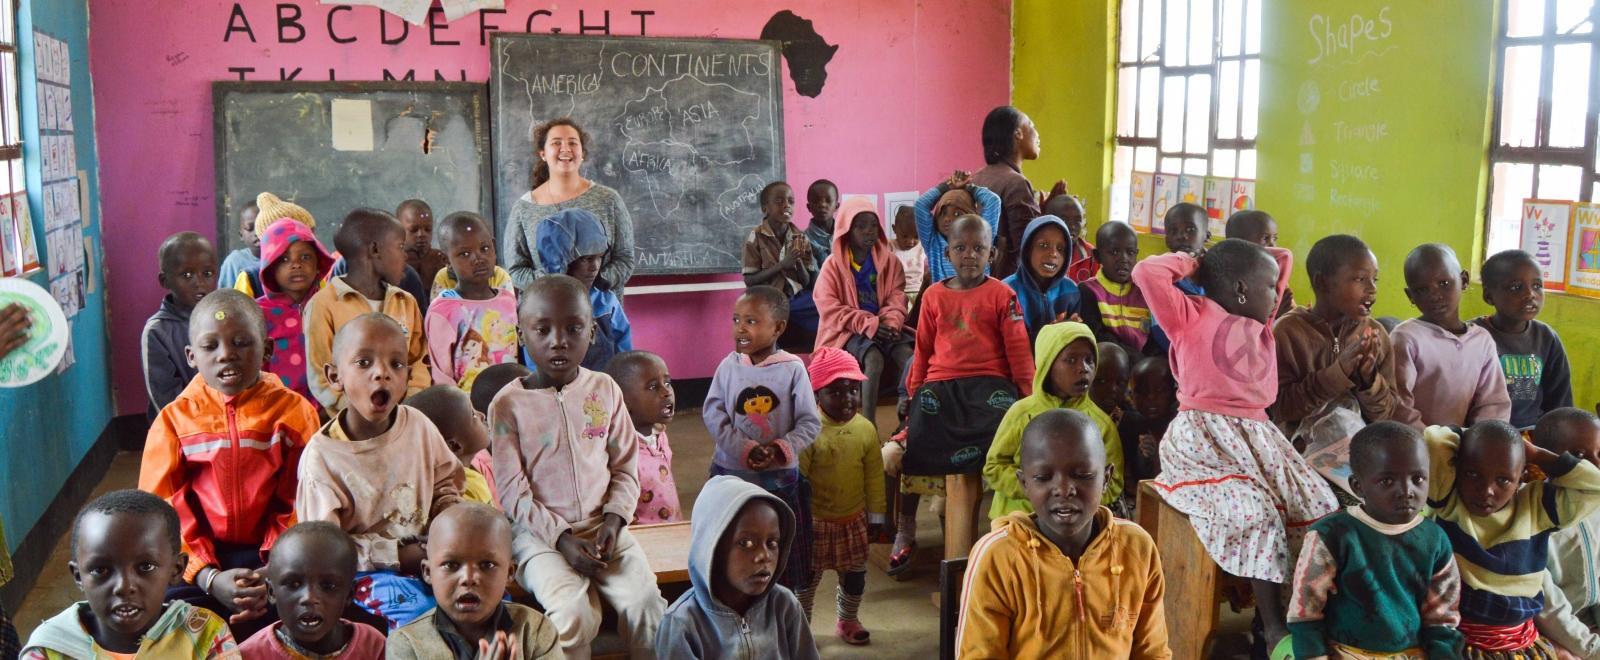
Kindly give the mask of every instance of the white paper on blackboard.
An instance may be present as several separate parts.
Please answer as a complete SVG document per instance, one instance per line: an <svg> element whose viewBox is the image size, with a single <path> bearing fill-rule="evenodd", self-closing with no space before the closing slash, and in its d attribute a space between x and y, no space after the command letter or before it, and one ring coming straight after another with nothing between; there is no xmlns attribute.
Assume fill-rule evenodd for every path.
<svg viewBox="0 0 1600 660"><path fill-rule="evenodd" d="M334 149L342 151L372 151L374 146L372 112L372 105L370 100L356 100L334 99L332 103L332 145Z"/></svg>

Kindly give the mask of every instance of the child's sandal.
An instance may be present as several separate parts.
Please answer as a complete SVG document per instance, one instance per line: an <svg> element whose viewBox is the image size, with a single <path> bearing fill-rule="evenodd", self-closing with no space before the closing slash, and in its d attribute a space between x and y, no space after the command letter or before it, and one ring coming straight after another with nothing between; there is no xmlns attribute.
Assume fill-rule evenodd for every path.
<svg viewBox="0 0 1600 660"><path fill-rule="evenodd" d="M1292 636L1285 635L1280 641L1269 653L1269 660L1294 660L1295 656L1293 651Z"/></svg>
<svg viewBox="0 0 1600 660"><path fill-rule="evenodd" d="M892 577L899 576L909 569L916 550L916 544L914 542L898 548L893 551L890 557L886 574Z"/></svg>
<svg viewBox="0 0 1600 660"><path fill-rule="evenodd" d="M840 620L836 626L836 633L845 643L856 646L868 645L870 641L870 633L857 620Z"/></svg>

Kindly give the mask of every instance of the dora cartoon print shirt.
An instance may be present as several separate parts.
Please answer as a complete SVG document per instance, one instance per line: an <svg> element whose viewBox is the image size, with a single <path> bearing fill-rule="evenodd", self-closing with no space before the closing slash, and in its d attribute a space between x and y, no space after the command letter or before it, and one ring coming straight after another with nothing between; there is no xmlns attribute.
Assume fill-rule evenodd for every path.
<svg viewBox="0 0 1600 660"><path fill-rule="evenodd" d="M778 460L767 469L793 469L798 467L798 455L815 440L821 429L821 422L805 366L800 358L779 349L760 364L753 364L747 355L732 352L718 367L702 410L702 416L716 444L714 461L718 466L730 471L750 471L749 452L759 446L773 447L778 453Z"/></svg>

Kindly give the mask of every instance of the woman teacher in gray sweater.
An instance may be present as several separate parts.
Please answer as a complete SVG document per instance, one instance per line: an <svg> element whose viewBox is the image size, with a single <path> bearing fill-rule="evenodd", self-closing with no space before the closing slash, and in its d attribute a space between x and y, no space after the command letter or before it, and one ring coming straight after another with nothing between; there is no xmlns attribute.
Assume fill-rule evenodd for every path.
<svg viewBox="0 0 1600 660"><path fill-rule="evenodd" d="M531 191L517 200L512 208L503 243L509 260L507 269L515 286L520 290L547 272L539 262L535 242L537 223L561 211L575 208L589 211L600 219L608 235L610 249L603 261L595 286L612 291L621 297L624 286L635 268L633 225L625 203L616 190L585 178L580 173L591 141L588 134L571 118L557 118L538 125L533 129L532 138L538 160L534 166Z"/></svg>

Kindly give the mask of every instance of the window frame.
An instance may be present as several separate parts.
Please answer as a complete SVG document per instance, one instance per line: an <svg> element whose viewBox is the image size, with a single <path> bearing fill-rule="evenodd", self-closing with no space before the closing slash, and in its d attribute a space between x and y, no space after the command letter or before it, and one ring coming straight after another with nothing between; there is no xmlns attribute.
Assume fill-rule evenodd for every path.
<svg viewBox="0 0 1600 660"><path fill-rule="evenodd" d="M1575 202L1591 202L1596 200L1596 189L1600 182L1600 102L1600 2L1595 2L1590 9L1588 33L1559 34L1557 0L1544 0L1541 34L1530 36L1510 36L1512 2L1504 1L1500 3L1494 55L1495 59L1491 132L1488 151L1488 182L1481 220L1484 258L1494 253L1495 169L1500 164L1531 165L1530 199L1539 199L1540 172L1541 166L1565 166L1582 168L1584 172ZM1585 44L1590 47L1588 78L1587 107L1584 118L1584 145L1577 147L1558 147L1549 145L1553 102L1555 50L1560 45ZM1539 96L1534 114L1534 146L1512 146L1502 140L1502 127L1505 111L1505 67L1509 49L1530 46L1540 47Z"/></svg>
<svg viewBox="0 0 1600 660"><path fill-rule="evenodd" d="M1125 125L1118 120L1124 113L1121 103L1123 95L1119 92L1113 114L1113 148L1128 147L1129 171L1196 175L1184 168L1190 160L1204 160L1205 170L1200 176L1217 177L1216 153L1220 150L1232 150L1237 154L1247 151L1258 152L1259 122L1255 136L1246 139L1243 134L1246 96L1245 73L1249 62L1255 61L1257 69L1256 115L1259 121L1260 95L1260 76L1263 58L1259 42L1254 53L1249 48L1249 23L1254 5L1258 20L1264 0L1212 0L1212 53L1208 64L1166 65L1168 22L1171 15L1169 3L1182 1L1191 10L1193 0L1139 0L1135 15L1142 15L1147 3L1160 2L1159 43L1148 59L1140 59L1145 37L1142 20L1130 27L1121 8L1131 3L1124 0L1119 6L1115 75L1120 86L1125 71L1132 70L1133 90L1128 99L1132 107L1126 111L1132 123ZM1187 81L1196 75L1210 75L1210 92L1205 154L1188 152L1187 133L1180 138L1179 151L1167 152L1161 148L1163 118L1167 106L1166 81L1175 78ZM1235 91L1234 138L1219 138L1219 131L1223 66L1230 62L1238 62L1239 84ZM1153 66L1157 72L1156 107L1152 121L1156 124L1151 137L1140 137L1141 122L1139 72ZM1224 54L1224 12L1231 2L1238 2L1240 26L1238 53ZM1147 170L1138 167L1138 149L1155 149L1155 165ZM1133 39L1132 59L1122 59L1125 39ZM1237 155L1229 178L1256 178L1241 176ZM1168 160L1178 161L1177 171L1166 172L1161 165ZM1188 111L1185 107L1179 124L1186 133L1188 124ZM1119 179L1114 157L1112 177L1114 184L1128 182Z"/></svg>

